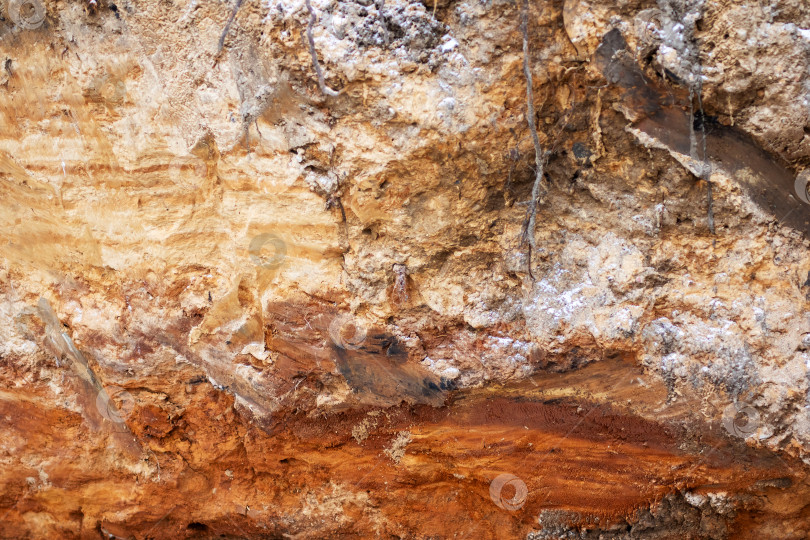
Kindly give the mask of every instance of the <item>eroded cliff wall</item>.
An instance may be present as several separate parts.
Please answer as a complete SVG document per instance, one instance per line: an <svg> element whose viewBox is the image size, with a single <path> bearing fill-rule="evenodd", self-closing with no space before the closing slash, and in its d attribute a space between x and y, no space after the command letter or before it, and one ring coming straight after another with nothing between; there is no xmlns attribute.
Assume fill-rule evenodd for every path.
<svg viewBox="0 0 810 540"><path fill-rule="evenodd" d="M224 2L6 0L0 34L0 538L807 538L810 532L808 371L810 367L810 196L810 12L803 1L657 0L553 0L528 4L528 50L543 171L541 197L531 200L537 166L528 124L520 2L503 1L311 0ZM308 25L325 84L320 88L307 34ZM538 225L525 227L533 207Z"/></svg>

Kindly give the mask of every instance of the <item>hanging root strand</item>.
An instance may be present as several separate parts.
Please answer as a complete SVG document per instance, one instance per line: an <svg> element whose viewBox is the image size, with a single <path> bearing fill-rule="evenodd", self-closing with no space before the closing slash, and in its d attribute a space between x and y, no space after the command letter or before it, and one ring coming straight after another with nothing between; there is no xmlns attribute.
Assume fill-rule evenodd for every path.
<svg viewBox="0 0 810 540"><path fill-rule="evenodd" d="M534 280L531 268L532 264L532 254L536 249L535 232L536 228L537 208L546 192L546 188L543 184L544 164L546 156L542 150L535 122L535 113L532 76L529 61L530 55L528 25L528 0L522 0L520 27L523 38L523 69L526 82L527 108L526 117L535 152L535 177L528 209L521 236L522 242L528 245L528 262L529 276Z"/></svg>
<svg viewBox="0 0 810 540"><path fill-rule="evenodd" d="M312 58L314 70L315 70L320 90L325 95L334 97L339 95L339 92L332 89L326 85L317 55L314 40L313 29L317 19L315 12L311 5L310 0L306 0L306 6L310 14L310 19L308 23L306 33L309 45L309 50Z"/></svg>

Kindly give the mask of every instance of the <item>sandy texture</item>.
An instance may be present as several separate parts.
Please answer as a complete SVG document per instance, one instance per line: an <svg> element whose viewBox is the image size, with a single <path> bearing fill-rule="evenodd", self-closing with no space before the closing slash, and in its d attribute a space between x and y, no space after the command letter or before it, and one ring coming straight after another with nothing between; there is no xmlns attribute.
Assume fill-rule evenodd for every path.
<svg viewBox="0 0 810 540"><path fill-rule="evenodd" d="M722 0L572 0L530 3L529 26L537 127L547 161L532 258L521 238L534 178L534 152L527 125L518 4L502 1L313 0L313 42L331 97L320 91L305 34L310 17L305 1L243 2L218 48L235 2L13 1L3 5L0 38L0 538L806 538L810 533L810 408L810 255L810 13L802 0L771 3ZM715 232L710 233L708 185Z"/></svg>

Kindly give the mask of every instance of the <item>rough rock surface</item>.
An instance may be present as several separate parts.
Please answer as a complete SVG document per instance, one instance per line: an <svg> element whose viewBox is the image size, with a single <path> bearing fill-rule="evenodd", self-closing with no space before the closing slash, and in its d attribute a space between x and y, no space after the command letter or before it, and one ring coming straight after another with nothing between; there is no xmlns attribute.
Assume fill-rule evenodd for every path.
<svg viewBox="0 0 810 540"><path fill-rule="evenodd" d="M520 239L531 200L535 155L527 124L520 5L509 1L312 0L314 48L333 98L320 91L306 35L310 15L305 1L6 0L0 29L0 538L807 538L810 534L810 195L810 14L803 0L556 0L529 5L530 62L547 192L538 203L534 253Z"/></svg>

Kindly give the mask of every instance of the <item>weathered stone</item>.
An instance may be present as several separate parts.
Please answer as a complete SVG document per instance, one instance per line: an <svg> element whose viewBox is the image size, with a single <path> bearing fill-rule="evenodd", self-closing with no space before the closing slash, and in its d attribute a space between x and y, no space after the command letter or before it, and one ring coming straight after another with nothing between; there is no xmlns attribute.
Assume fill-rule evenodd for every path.
<svg viewBox="0 0 810 540"><path fill-rule="evenodd" d="M441 2L312 0L314 47L333 97L320 91L305 33L311 16L303 0L232 3L8 0L0 24L0 521L0 538L807 538L810 452L810 255L810 195L810 14L802 0L766 4L725 0L571 0L530 4L529 38L539 142L548 154L544 172L548 191L537 211L534 252L521 239L534 181L535 154L528 128L519 4L497 0Z"/></svg>

